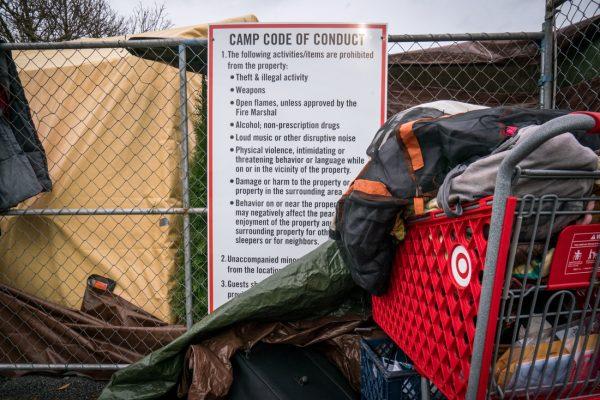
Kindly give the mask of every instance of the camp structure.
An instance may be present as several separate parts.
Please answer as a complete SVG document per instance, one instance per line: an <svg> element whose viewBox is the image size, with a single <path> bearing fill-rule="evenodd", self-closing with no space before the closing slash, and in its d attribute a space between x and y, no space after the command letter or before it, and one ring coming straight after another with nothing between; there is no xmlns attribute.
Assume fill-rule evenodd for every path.
<svg viewBox="0 0 600 400"><path fill-rule="evenodd" d="M533 40L483 40L459 42L422 42L418 43L404 42L392 44L388 61L388 116L419 104L441 99L448 99L489 106L505 105L535 107L539 106L539 94L541 70L541 56L539 44ZM554 80L555 108L598 110L600 103L597 94L600 90L600 79L593 72L600 59L600 16L596 16L556 31L556 64L558 73Z"/></svg>
<svg viewBox="0 0 600 400"><path fill-rule="evenodd" d="M171 65L138 57L125 48L109 48L13 51L13 56L30 105L35 126L47 154L53 190L19 205L19 209L124 209L181 207L181 142L179 104L179 70ZM30 215L0 217L0 283L61 306L77 309L81 307L87 278L94 273L116 281L115 294L165 322L176 322L169 300L169 293L178 264L178 251L181 240L181 221L173 215ZM202 38L207 36L207 24L141 34L135 38ZM188 73L188 109L191 115L201 91L201 74ZM256 22L254 15L233 19L227 22ZM153 48L158 55L173 52L170 48ZM126 40L122 37L101 40Z"/></svg>

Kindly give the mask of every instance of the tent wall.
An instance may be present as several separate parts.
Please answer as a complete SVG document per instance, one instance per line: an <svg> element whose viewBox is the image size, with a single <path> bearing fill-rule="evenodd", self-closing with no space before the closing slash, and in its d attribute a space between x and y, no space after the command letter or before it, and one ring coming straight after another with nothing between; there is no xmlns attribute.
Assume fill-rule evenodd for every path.
<svg viewBox="0 0 600 400"><path fill-rule="evenodd" d="M73 49L12 51L32 111L34 122L46 151L54 188L51 192L21 204L19 209L77 209L110 210L102 215L68 215L6 216L0 218L0 282L65 307L80 308L87 277L95 273L117 281L115 293L151 314L167 322L176 321L169 300L175 269L179 266L182 227L181 214L114 215L110 209L168 209L182 207L181 166L180 70L161 62L139 58L122 47ZM142 38L189 39L206 37L207 28L205 24L137 35ZM187 110L191 116L201 96L201 75L187 72ZM147 51L157 53L157 59L177 57L177 47L148 47ZM256 22L256 16L244 16L223 22ZM127 40L123 37L85 40L89 42ZM192 132L193 118L187 118L188 132ZM189 148L194 149L194 135L189 138Z"/></svg>
<svg viewBox="0 0 600 400"><path fill-rule="evenodd" d="M168 208L181 206L180 174L179 89L178 70L163 64L139 59L123 49L89 49L91 50L23 51L14 54L32 111L35 123L47 153L54 190L21 206L29 208ZM172 320L168 302L169 279L176 265L176 252L179 241L180 223L172 216L157 215L87 216L32 216L3 218L1 228L4 233L0 245L0 264L4 283L64 306L79 308L88 275L97 274L109 277L117 282L116 293L163 320ZM198 76L190 76L188 90L196 94L200 86ZM189 95L189 109L193 108L194 96Z"/></svg>

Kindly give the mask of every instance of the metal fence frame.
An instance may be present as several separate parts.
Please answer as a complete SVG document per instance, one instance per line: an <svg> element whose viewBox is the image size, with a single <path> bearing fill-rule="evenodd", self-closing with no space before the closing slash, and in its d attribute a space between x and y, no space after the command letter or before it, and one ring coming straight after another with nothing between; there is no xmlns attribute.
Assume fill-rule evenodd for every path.
<svg viewBox="0 0 600 400"><path fill-rule="evenodd" d="M96 209L82 208L58 209L15 209L0 213L0 215L34 215L57 216L84 215L166 215L173 214L183 216L183 238L185 285L186 325L188 329L193 325L192 310L192 295L190 225L189 220L190 214L207 214L207 208L190 208L189 199L189 145L187 91L187 72L186 47L191 46L206 46L207 39L152 39L150 40L91 41L44 43L0 43L0 50L54 50L77 49L124 48L132 48L153 49L177 46L178 50L179 72L179 111L181 116L179 128L182 134L181 147L181 168L182 202L183 208L154 208L110 209L100 208ZM6 365L0 364L0 369L9 368L12 364ZM31 364L24 367L15 369L31 369ZM49 369L45 365L43 369ZM90 369L89 366L83 369Z"/></svg>
<svg viewBox="0 0 600 400"><path fill-rule="evenodd" d="M0 43L0 50L53 50L76 49L125 48L153 48L176 47L178 51L179 85L179 110L181 117L179 127L181 131L181 169L182 207L176 208L105 208L15 209L2 212L0 216L25 216L30 215L59 216L88 215L181 215L183 220L182 241L185 279L185 321L188 329L193 325L193 304L190 229L190 215L201 215L207 213L207 209L190 207L189 167L188 96L187 88L186 51L190 46L206 46L207 39L174 39L162 40L152 39L146 40L95 41L84 41L60 43ZM540 88L539 107L544 108L552 108L554 103L554 80L556 64L554 58L554 14L550 9L546 14L542 30L538 32L500 33L429 34L425 35L388 35L388 43L419 42L448 42L471 41L512 40L525 40L534 41L539 44L541 72L538 82ZM0 364L0 370L109 370L123 368L128 364Z"/></svg>

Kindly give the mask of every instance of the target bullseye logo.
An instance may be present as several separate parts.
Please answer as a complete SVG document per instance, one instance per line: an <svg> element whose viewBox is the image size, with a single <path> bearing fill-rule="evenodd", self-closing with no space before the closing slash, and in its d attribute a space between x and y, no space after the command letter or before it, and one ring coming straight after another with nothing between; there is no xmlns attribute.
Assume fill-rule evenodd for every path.
<svg viewBox="0 0 600 400"><path fill-rule="evenodd" d="M458 286L462 288L466 288L469 284L471 279L472 269L471 259L467 250L463 245L457 245L452 252L450 263L452 275L454 279Z"/></svg>

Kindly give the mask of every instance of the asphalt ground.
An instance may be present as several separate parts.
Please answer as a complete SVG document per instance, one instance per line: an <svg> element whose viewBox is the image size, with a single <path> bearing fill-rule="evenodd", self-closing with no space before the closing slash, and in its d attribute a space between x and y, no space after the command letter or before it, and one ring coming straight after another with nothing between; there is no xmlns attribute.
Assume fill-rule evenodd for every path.
<svg viewBox="0 0 600 400"><path fill-rule="evenodd" d="M109 381L97 381L89 378L78 376L27 375L15 378L9 378L0 376L0 400L67 400L96 399Z"/></svg>

